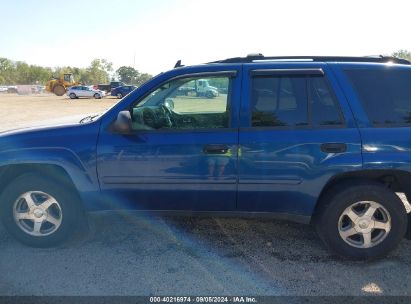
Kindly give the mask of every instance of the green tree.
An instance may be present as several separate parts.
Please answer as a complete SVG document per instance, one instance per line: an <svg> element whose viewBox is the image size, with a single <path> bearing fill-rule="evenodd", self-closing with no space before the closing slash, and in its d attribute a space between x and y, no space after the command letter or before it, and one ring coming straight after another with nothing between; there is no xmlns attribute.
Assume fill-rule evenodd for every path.
<svg viewBox="0 0 411 304"><path fill-rule="evenodd" d="M132 67L127 66L123 66L118 69L117 69L116 73L118 76L120 81L125 82L123 83L131 84L139 86L148 80L152 78L152 76L146 73L141 73L137 70Z"/></svg>
<svg viewBox="0 0 411 304"><path fill-rule="evenodd" d="M134 80L139 76L139 72L132 67L127 66L123 66L118 69L117 70L116 72L119 78L119 80L125 83L130 84L134 84Z"/></svg>
<svg viewBox="0 0 411 304"><path fill-rule="evenodd" d="M138 86L139 86L146 82L152 78L152 75L145 73L141 74L140 73L136 80L134 84Z"/></svg>
<svg viewBox="0 0 411 304"><path fill-rule="evenodd" d="M30 84L42 84L46 83L49 78L51 73L51 69L39 66L31 65L28 68L28 76L26 80L27 82L25 83Z"/></svg>
<svg viewBox="0 0 411 304"><path fill-rule="evenodd" d="M16 72L14 63L10 60L6 58L0 58L0 83L3 84L15 84L15 77Z"/></svg>
<svg viewBox="0 0 411 304"><path fill-rule="evenodd" d="M44 84L52 77L59 78L61 73L71 73L76 81L86 84L91 84L108 83L110 74L112 75L113 67L112 63L104 59L94 59L91 63L89 67L85 68L72 67L68 66L64 67L57 67L53 68L31 65L21 61L14 62L6 58L0 57L0 85L27 84ZM151 75L139 72L131 67L122 67L117 70L117 74L123 82L138 85L140 85L152 77Z"/></svg>
<svg viewBox="0 0 411 304"><path fill-rule="evenodd" d="M87 68L86 72L90 82L94 84L105 83L109 81L109 72L113 71L112 67L112 63L111 63L104 59L94 59L91 63L91 65Z"/></svg>
<svg viewBox="0 0 411 304"><path fill-rule="evenodd" d="M407 50L403 49L398 51L397 51L392 54L393 58L394 57L410 60L411 62L411 52Z"/></svg>
<svg viewBox="0 0 411 304"><path fill-rule="evenodd" d="M31 83L30 74L30 68L28 64L24 62L19 61L15 63L16 72L15 83L18 84L29 84Z"/></svg>

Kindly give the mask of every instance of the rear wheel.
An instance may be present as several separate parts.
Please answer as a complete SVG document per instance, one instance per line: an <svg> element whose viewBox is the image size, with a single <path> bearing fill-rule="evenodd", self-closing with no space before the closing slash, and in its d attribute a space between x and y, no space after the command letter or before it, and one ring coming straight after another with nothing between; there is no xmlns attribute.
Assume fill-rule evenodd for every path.
<svg viewBox="0 0 411 304"><path fill-rule="evenodd" d="M55 95L59 96L63 96L66 92L66 88L65 90L64 86L60 85L56 85L53 90L53 91L55 94Z"/></svg>
<svg viewBox="0 0 411 304"><path fill-rule="evenodd" d="M58 245L67 240L77 232L81 222L85 219L77 197L69 187L64 187L52 180L46 179L33 174L26 174L21 176L14 181L4 190L0 200L0 216L3 223L7 230L18 240L27 245L35 247L50 247Z"/></svg>
<svg viewBox="0 0 411 304"><path fill-rule="evenodd" d="M320 237L329 248L336 253L342 256L357 259L376 258L380 258L386 255L397 246L404 236L407 228L407 216L405 208L402 202L396 194L382 185L376 184L364 184L362 185L352 185L336 191L325 196L321 206L321 210L316 221L316 230Z"/></svg>
<svg viewBox="0 0 411 304"><path fill-rule="evenodd" d="M74 93L70 93L69 96L71 99L76 99L77 98L75 94Z"/></svg>

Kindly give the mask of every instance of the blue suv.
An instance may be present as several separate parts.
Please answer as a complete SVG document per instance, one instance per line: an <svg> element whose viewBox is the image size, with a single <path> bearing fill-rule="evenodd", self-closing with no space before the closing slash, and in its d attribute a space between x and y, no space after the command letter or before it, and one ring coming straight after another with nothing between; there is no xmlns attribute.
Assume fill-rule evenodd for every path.
<svg viewBox="0 0 411 304"><path fill-rule="evenodd" d="M138 87L130 85L124 85L126 86L121 86L111 89L111 96L115 96L119 99L121 99L125 96L131 92Z"/></svg>
<svg viewBox="0 0 411 304"><path fill-rule="evenodd" d="M86 212L102 210L137 210L155 213L185 213L191 215L264 216L312 224L327 247L342 256L353 258L376 258L384 256L396 247L407 232L408 220L405 199L411 195L411 66L408 61L394 58L340 57L265 57L261 55L252 55L242 58L233 58L196 66L184 67L179 64L172 70L157 76L128 95L107 112L63 125L10 131L0 134L0 216L7 230L20 241L31 246L42 247L57 245L72 236L87 220ZM205 82L216 91L214 99L198 93L200 82ZM188 93L181 94L181 87Z"/></svg>

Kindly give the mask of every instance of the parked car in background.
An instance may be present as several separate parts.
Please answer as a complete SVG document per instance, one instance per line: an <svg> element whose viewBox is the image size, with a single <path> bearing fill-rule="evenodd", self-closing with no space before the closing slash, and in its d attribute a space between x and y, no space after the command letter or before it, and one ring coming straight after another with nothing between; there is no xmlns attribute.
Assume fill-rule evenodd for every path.
<svg viewBox="0 0 411 304"><path fill-rule="evenodd" d="M135 89L137 88L136 86L128 85L124 86L122 86L111 89L111 96L115 96L120 99L127 95Z"/></svg>
<svg viewBox="0 0 411 304"><path fill-rule="evenodd" d="M205 79L198 79L190 82L184 86L180 87L177 91L176 94L181 96L185 96L194 95L198 97L204 96L210 99L214 98L219 96L219 89L216 87L212 86L209 84L209 80ZM224 88L222 90L228 91Z"/></svg>
<svg viewBox="0 0 411 304"><path fill-rule="evenodd" d="M94 97L96 99L100 99L106 96L104 91L94 89L87 86L73 86L68 89L67 94L71 99L74 99L82 97L90 98Z"/></svg>
<svg viewBox="0 0 411 304"><path fill-rule="evenodd" d="M35 94L40 94L44 92L45 90L45 86L35 85L33 85L31 89L32 93Z"/></svg>
<svg viewBox="0 0 411 304"><path fill-rule="evenodd" d="M8 86L7 91L9 93L18 93L17 86Z"/></svg>
<svg viewBox="0 0 411 304"><path fill-rule="evenodd" d="M7 93L8 92L8 88L4 86L0 86L0 93Z"/></svg>
<svg viewBox="0 0 411 304"><path fill-rule="evenodd" d="M94 86L94 89L96 89L107 92L107 93L112 91L111 90L118 87L126 85L122 82L118 81L112 81L108 84L99 84L96 86Z"/></svg>

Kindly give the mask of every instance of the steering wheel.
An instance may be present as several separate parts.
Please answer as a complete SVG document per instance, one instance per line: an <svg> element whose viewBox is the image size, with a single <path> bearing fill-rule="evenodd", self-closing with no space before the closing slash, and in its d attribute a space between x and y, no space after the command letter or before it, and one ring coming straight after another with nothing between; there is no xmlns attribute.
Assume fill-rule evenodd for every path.
<svg viewBox="0 0 411 304"><path fill-rule="evenodd" d="M161 104L160 107L162 109L165 119L167 126L168 127L172 127L176 125L173 115L173 114L170 108L168 108L165 104Z"/></svg>
<svg viewBox="0 0 411 304"><path fill-rule="evenodd" d="M145 107L142 113L142 119L145 125L150 127L156 129L158 124L158 119L157 115L153 109L147 107L146 109Z"/></svg>

